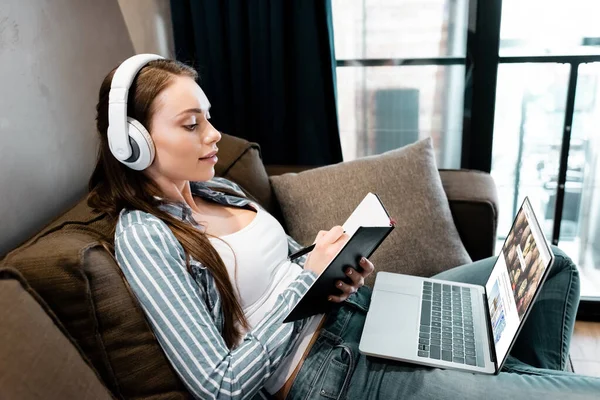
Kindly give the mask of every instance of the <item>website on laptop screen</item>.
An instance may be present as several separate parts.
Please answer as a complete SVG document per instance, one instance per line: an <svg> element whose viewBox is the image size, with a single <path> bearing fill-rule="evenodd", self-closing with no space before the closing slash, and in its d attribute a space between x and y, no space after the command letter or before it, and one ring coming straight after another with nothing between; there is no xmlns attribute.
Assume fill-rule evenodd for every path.
<svg viewBox="0 0 600 400"><path fill-rule="evenodd" d="M514 223L486 285L486 289L497 359L499 364L504 360L522 319L536 291L542 277L551 260L551 256L542 233L535 221L529 202L525 201L515 219Z"/></svg>

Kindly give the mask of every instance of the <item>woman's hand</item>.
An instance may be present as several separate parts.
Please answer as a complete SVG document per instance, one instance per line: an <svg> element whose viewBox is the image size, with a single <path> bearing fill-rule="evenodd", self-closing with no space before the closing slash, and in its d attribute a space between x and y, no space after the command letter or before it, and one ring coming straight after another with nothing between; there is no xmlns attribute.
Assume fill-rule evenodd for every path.
<svg viewBox="0 0 600 400"><path fill-rule="evenodd" d="M335 256L344 245L349 240L349 236L346 234L341 226L336 226L328 231L320 231L315 240L315 247L309 255L304 267L305 269L313 271L318 275L326 268Z"/></svg>
<svg viewBox="0 0 600 400"><path fill-rule="evenodd" d="M319 232L315 241L315 248L309 255L304 267L305 269L313 271L318 275L326 268L335 256L350 238L345 232L341 226L335 226L331 230ZM364 279L370 275L374 270L374 266L370 261L363 257L359 262L360 272L351 267L347 267L346 274L351 280L351 284L341 281L337 281L335 287L344 293L338 295L338 291L328 296L328 300L332 302L341 302L346 300L349 296L357 291L360 287L364 285Z"/></svg>
<svg viewBox="0 0 600 400"><path fill-rule="evenodd" d="M349 266L346 271L346 275L352 280L352 285L340 280L336 284L336 288L344 292L340 295L330 295L327 300L334 302L341 302L346 300L349 296L357 291L360 287L364 285L364 279L370 275L374 270L374 265L366 258L362 257L359 264L363 271L360 272Z"/></svg>

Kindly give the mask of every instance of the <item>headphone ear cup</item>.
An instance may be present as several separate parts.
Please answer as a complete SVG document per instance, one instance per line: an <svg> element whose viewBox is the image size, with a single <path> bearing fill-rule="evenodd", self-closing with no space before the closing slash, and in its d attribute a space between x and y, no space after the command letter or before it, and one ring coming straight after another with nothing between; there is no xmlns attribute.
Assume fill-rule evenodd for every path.
<svg viewBox="0 0 600 400"><path fill-rule="evenodd" d="M132 156L127 160L122 162L130 168L136 170L143 170L149 167L153 162L155 155L155 147L152 139L149 133L140 122L132 118L128 117L128 133L130 142L132 145Z"/></svg>

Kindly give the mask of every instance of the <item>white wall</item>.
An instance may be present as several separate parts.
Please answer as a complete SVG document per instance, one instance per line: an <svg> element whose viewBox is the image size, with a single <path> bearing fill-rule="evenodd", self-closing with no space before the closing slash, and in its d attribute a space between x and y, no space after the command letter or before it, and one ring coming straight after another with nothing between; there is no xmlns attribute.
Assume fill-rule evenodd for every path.
<svg viewBox="0 0 600 400"><path fill-rule="evenodd" d="M93 167L96 155L95 106L101 81L110 70L134 51L118 2L113 0L1 0L0 5L0 255L11 249L76 202L85 194L88 179Z"/></svg>
<svg viewBox="0 0 600 400"><path fill-rule="evenodd" d="M167 58L174 58L174 42L169 0L118 0L123 15L136 53L152 53L161 55Z"/></svg>

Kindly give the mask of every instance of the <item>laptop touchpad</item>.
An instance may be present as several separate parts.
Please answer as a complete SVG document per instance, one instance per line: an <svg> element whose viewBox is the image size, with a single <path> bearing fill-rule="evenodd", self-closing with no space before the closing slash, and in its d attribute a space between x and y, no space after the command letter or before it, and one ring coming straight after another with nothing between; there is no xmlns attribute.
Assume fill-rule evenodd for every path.
<svg viewBox="0 0 600 400"><path fill-rule="evenodd" d="M377 346L381 346L384 353L393 354L397 352L402 353L407 350L404 346L411 346L410 349L414 350L416 341L418 324L417 322L420 304L420 298L416 296L379 290L377 290L373 295L371 304L361 342L361 348L363 344L367 345L369 352L378 352Z"/></svg>

